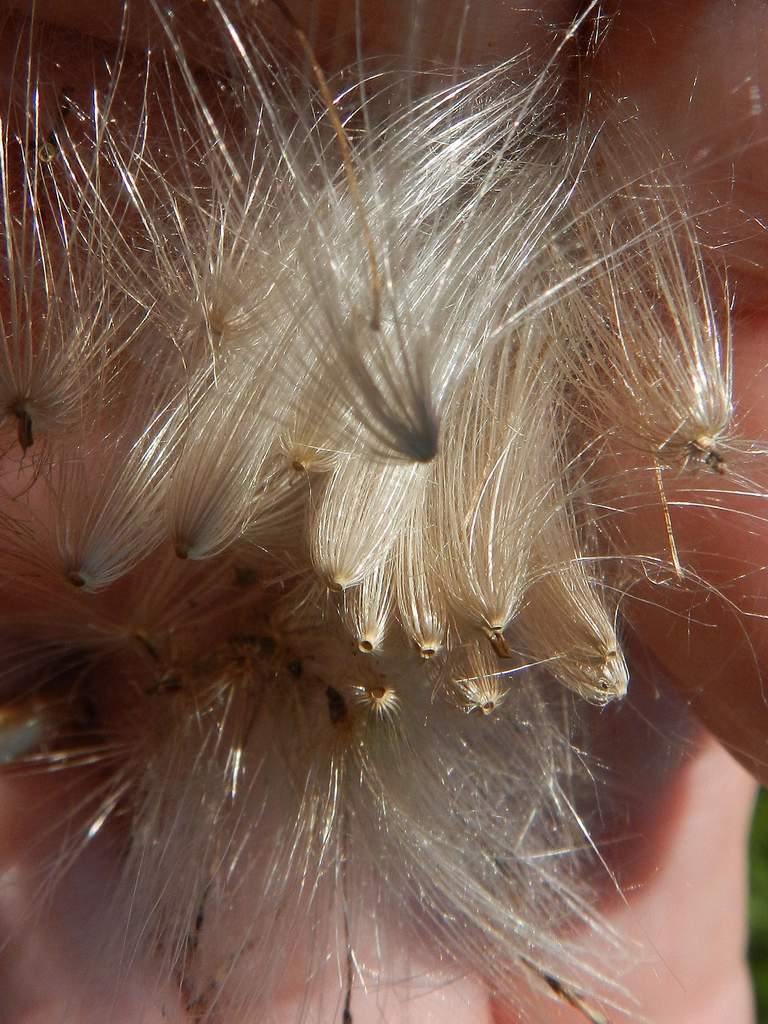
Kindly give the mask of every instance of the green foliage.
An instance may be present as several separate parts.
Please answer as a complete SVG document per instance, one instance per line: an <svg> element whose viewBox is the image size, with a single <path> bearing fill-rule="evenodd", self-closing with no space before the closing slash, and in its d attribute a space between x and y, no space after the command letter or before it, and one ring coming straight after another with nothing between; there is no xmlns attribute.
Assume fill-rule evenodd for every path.
<svg viewBox="0 0 768 1024"><path fill-rule="evenodd" d="M756 808L752 830L750 850L750 939L749 954L757 1001L758 1024L768 1024L768 792L761 789Z"/></svg>

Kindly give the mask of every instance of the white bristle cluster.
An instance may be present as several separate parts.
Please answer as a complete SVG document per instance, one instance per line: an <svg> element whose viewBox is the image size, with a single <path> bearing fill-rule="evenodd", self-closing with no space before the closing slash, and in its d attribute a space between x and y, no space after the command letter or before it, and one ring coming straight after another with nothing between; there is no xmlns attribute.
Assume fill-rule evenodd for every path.
<svg viewBox="0 0 768 1024"><path fill-rule="evenodd" d="M606 130L601 153L606 168L598 184L613 189L621 200L619 211L602 204L593 181L581 182L590 216L580 216L573 228L575 251L591 253L602 269L569 302L566 318L562 308L555 308L555 330L562 334L577 330L580 344L569 348L565 358L572 360L571 372L579 381L580 397L589 411L592 427L614 433L621 442L667 466L691 466L700 463L718 472L724 471L732 416L730 343L727 292L715 271L707 269L683 204L685 196L661 175L651 175L622 186L617 150L626 140L619 131ZM607 387L606 365L611 366L611 387Z"/></svg>
<svg viewBox="0 0 768 1024"><path fill-rule="evenodd" d="M506 691L502 672L492 650L483 645L476 643L462 650L461 655L452 660L452 673L448 682L448 688L461 709L470 714L477 713L490 716L497 710L504 699Z"/></svg>
<svg viewBox="0 0 768 1024"><path fill-rule="evenodd" d="M370 573L365 576L359 586L352 588L344 597L344 617L351 635L355 638L359 650L364 653L373 653L381 650L391 616L393 600L393 566L390 559L378 564Z"/></svg>
<svg viewBox="0 0 768 1024"><path fill-rule="evenodd" d="M347 456L332 472L311 513L309 528L312 562L320 576L332 590L344 590L359 583L386 559L406 521L410 506L418 499L420 488L424 486L425 471L421 466L403 465L397 462L383 466L355 456Z"/></svg>
<svg viewBox="0 0 768 1024"><path fill-rule="evenodd" d="M725 469L732 415L727 294L710 285L683 198L656 172L621 187L622 147L633 149L632 128L589 130L590 110L569 125L551 68L525 84L518 62L466 75L376 74L326 102L322 90L276 71L266 40L213 3L211 18L232 57L223 82L195 70L165 15L156 14L175 45L159 69L146 60L134 122L119 104L125 68L80 106L77 132L60 131L52 154L34 109L25 109L22 132L2 124L3 280L0 298L0 413L4 420L0 545L15 610L4 621L31 689L8 682L8 710L0 709L0 764L103 764L100 789L71 816L67 842L80 849L114 816L123 832L111 940L99 954L124 969L151 964L146 1006L207 1023L273 1019L293 963L306 980L305 1013L330 981L341 994L324 1019L354 1020L354 989L396 980L398 949L425 948L427 964L481 980L500 1003L525 1004L519 983L530 973L590 1019L589 1002L626 1006L618 979L622 943L594 909L588 877L599 859L586 842L582 807L596 782L588 756L571 757L571 729L584 701L603 706L628 689L614 552L589 513L603 455L629 444L641 469Z"/></svg>
<svg viewBox="0 0 768 1024"><path fill-rule="evenodd" d="M394 582L396 587L398 615L404 629L423 658L432 658L443 649L447 641L448 617L446 596L435 571L436 545L433 520L435 509L434 495L435 483L434 479L426 484L417 503L412 508L397 543L393 557L397 562L394 572Z"/></svg>
<svg viewBox="0 0 768 1024"><path fill-rule="evenodd" d="M548 493L552 487L551 408L540 399L550 384L550 369L543 345L537 344L537 328L533 325L521 333L512 331L503 345L492 346L479 358L474 376L455 403L451 434L437 466L435 547L437 551L437 572L456 624L468 631L481 632L503 646L503 635L514 619L530 579L530 561L533 542L549 516Z"/></svg>
<svg viewBox="0 0 768 1024"><path fill-rule="evenodd" d="M286 514L280 506L290 502L284 473L276 458L279 435L281 389L273 378L276 358L267 362L233 357L221 368L215 384L206 390L197 408L192 408L186 425L182 449L172 469L168 512L170 532L179 558L204 558L220 553L239 540L247 530L256 537L267 528L270 516ZM264 423L272 424L271 430L264 430Z"/></svg>

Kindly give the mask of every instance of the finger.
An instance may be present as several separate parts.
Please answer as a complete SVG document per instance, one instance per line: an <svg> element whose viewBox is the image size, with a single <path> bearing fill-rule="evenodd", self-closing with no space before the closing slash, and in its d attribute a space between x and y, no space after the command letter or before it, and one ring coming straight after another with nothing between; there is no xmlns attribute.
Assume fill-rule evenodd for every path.
<svg viewBox="0 0 768 1024"><path fill-rule="evenodd" d="M738 435L760 441L768 431L764 309L768 238L763 226L768 207L763 170L768 142L768 114L763 96L768 80L768 11L756 1L735 5L711 0L672 4L648 4L631 1L615 7L597 62L598 73L636 108L657 141L660 161L670 154L692 190L694 210L718 258L726 261L736 310L734 368ZM629 619L702 720L758 779L768 780L768 640L763 570L768 563L768 526L764 496L768 477L757 457L739 464L729 478L700 474L695 479L665 474L664 485L670 506L672 538L668 534L659 497L650 479L639 499L623 504L621 529L632 554L670 560L670 545L675 544L690 582L681 587L667 574L663 581L632 589L624 608Z"/></svg>
<svg viewBox="0 0 768 1024"><path fill-rule="evenodd" d="M744 959L746 906L744 850L753 802L754 785L747 774L709 737L669 791L666 809L656 804L664 820L655 819L653 827L664 831L664 844L656 849L656 861L642 880L624 887L624 902L618 900L608 918L624 939L628 970L622 978L635 1017L658 1024L748 1024L752 1019L752 993ZM559 1024L585 1024L585 1013L552 1000L541 1018ZM495 1024L522 1024L528 1018L497 1006ZM612 1018L611 1011L593 1000L595 1019ZM634 846L646 846L641 837Z"/></svg>
<svg viewBox="0 0 768 1024"><path fill-rule="evenodd" d="M764 281L768 258L768 233L764 232L768 202L764 171L768 149L768 8L758 0L744 0L735 5L727 0L682 0L670 3L649 3L644 0L615 3L604 24L609 26L598 54L596 74L612 95L624 96L640 113L644 124L657 136L660 154L671 154L697 189L697 207L708 241L726 256L742 283L741 292L764 304L766 296Z"/></svg>
<svg viewBox="0 0 768 1024"><path fill-rule="evenodd" d="M339 70L360 57L376 57L401 63L403 59L453 67L488 63L522 55L533 67L544 59L556 35L566 29L579 7L573 0L551 0L525 8L502 9L490 2L467 5L466 0L447 0L440 4L420 4L412 0L400 0L386 5L386 16L378 0L347 3L336 0L296 0L287 6L311 41L326 69ZM132 47L165 46L169 40L149 0L132 1L127 20L122 0L18 0L9 6L24 14L34 13L38 20L111 42L125 35ZM211 14L201 5L187 1L174 6L173 29L183 40L187 55L215 67L211 52ZM267 0L228 6L228 13L252 22L256 13L264 29L291 49L296 47L289 28L277 5Z"/></svg>
<svg viewBox="0 0 768 1024"><path fill-rule="evenodd" d="M98 790L95 773L79 770L0 779L0 988L2 992L1 1021L37 1024L74 1020L82 1024L100 1024L106 1020L119 1024L180 1024L186 1018L173 987L158 990L148 963L137 957L119 966L102 955L104 948L116 948L111 930L118 925L107 913L118 877L118 838L110 827L84 841L84 826Z"/></svg>
<svg viewBox="0 0 768 1024"><path fill-rule="evenodd" d="M765 577L768 560L768 527L766 501L768 474L759 456L738 461L732 477L700 473L694 477L666 474L664 484L669 510L672 542L668 533L658 493L649 479L639 495L626 497L620 516L624 541L634 556L670 564L670 543L674 542L687 581L681 584L670 569L654 576L652 581L632 587L624 604L625 614L639 637L654 652L666 672L702 721L757 778L768 781L768 626ZM735 378L740 433L749 437L764 437L768 431L768 379L764 371L763 327L757 322L736 327Z"/></svg>
<svg viewBox="0 0 768 1024"><path fill-rule="evenodd" d="M119 1024L178 1024L189 1019L173 978L160 985L150 963L127 953L120 964L113 957L127 923L114 911L112 895L120 882L122 843L116 831L110 828L81 844L86 807L91 806L94 781L76 770L60 774L2 780L0 784L0 836L6 839L0 884L0 987L3 993L0 1021L48 1024L56 1020L93 1024L107 1020ZM492 1024L487 994L480 981L462 977L440 966L439 956L394 944L383 961L373 935L356 938L354 969L349 990L343 949L324 958L322 981L318 985L317 966L293 955L285 964L285 976L270 1006L270 1022L290 1024L300 1019L308 1024L339 1020L347 998L353 1024L371 1024L385 1020L392 1024ZM261 1021L264 1015L255 1012L233 1017L240 1024ZM258 974L258 962L249 967ZM13 842L24 835L27 842Z"/></svg>
<svg viewBox="0 0 768 1024"><path fill-rule="evenodd" d="M639 1013L657 1024L719 1024L726 1020L741 1024L752 1021L752 996L744 955L746 939L746 888L745 851L755 789L748 775L714 742L708 739L679 780L669 821L666 847L650 880L629 896L629 904L615 915L613 922L630 943L638 943L637 965L624 980L639 1002Z"/></svg>

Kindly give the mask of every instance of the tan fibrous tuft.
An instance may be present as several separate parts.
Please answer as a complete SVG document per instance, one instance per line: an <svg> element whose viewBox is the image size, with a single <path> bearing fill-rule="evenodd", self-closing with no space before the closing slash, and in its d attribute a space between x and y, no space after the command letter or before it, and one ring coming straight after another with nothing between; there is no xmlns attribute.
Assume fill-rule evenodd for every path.
<svg viewBox="0 0 768 1024"><path fill-rule="evenodd" d="M365 708L373 715L383 718L391 718L397 715L400 709L400 700L394 687L383 685L377 686L353 686L353 692L356 703Z"/></svg>
<svg viewBox="0 0 768 1024"><path fill-rule="evenodd" d="M447 684L448 692L459 708L468 714L492 715L500 709L506 694L506 687L504 683L504 672L493 653L486 645L475 644L458 652L449 662L447 668L448 675Z"/></svg>

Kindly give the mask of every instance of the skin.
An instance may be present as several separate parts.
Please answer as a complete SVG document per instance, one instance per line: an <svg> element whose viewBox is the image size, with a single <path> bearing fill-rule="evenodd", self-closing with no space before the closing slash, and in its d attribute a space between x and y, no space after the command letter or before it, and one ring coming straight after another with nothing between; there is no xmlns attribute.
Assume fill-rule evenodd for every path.
<svg viewBox="0 0 768 1024"><path fill-rule="evenodd" d="M745 845L756 779L768 780L768 708L763 677L768 667L768 622L762 571L743 571L768 565L768 533L759 499L729 498L730 512L716 517L675 503L686 499L673 480L669 487L675 541L685 565L726 595L712 598L703 613L699 600L657 584L637 593L624 609L633 627L633 684L643 695L671 694L679 713L686 757L669 767L663 761L670 744L666 698L639 711L663 739L643 745L627 772L639 794L633 824L645 862L638 864L624 851L610 863L622 882L623 898L605 896L615 926L643 947L625 981L638 1003L638 1015L657 1024L748 1024L753 1014L745 961ZM632 1L606 11L597 55L583 65L582 75L627 99L673 155L702 209L716 210L702 222L706 237L727 263L734 299L735 380L742 435L761 438L768 432L768 382L763 368L766 297L768 190L764 187L768 116L761 99L768 74L768 9L758 3ZM48 911L17 927L58 835L46 827L61 806L75 806L83 780L0 780L0 864L13 867L16 888L0 890L2 930L17 937L0 951L0 985L8 1020L47 1023L65 1008L99 938L85 931L90 912L106 901L116 841L107 831L95 841L70 873ZM410 52L431 59L471 63L502 59L528 45L531 68L543 57L554 26L568 24L573 13L568 3L537 4L535 11L515 11L487 0L470 4L464 37L457 49L454 26L462 22L463 2L421 4L422 19L411 33L413 5L397 1L383 20L375 0L360 4L363 54ZM468 978L445 986L439 976L414 1000L354 990L354 1024L381 1020L486 1024L516 1024L523 1019L499 1007L478 981ZM120 32L119 4L44 0L36 5L38 15L61 28L60 43L71 68L80 69L76 32L111 40ZM308 29L329 72L355 58L354 4L305 0L291 9ZM658 503L651 493L640 512L625 514L621 524L630 551L663 553L668 543ZM112 1003L108 978L97 979L91 1020L132 1024L146 975L137 964L121 1005ZM277 1022L294 1020L301 999L303 975L299 964L274 1014ZM543 1018L561 1024L578 1024L584 1017L542 996ZM151 18L136 5L129 38L140 46ZM162 1016L145 1020L186 1020L170 993ZM195 11L183 20L195 53ZM276 33L287 47L293 45L276 17ZM328 977L329 1000L338 992L338 978ZM768 483L750 466L758 490ZM722 481L705 479L700 487L715 489ZM733 600L748 617L733 615ZM200 61L216 59L198 50Z"/></svg>

